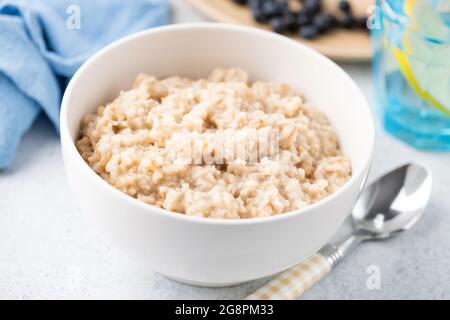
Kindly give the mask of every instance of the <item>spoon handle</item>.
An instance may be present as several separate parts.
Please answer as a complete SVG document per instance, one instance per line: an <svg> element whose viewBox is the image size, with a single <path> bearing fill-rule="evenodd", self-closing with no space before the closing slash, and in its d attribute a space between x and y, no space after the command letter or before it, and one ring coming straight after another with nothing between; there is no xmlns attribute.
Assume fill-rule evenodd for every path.
<svg viewBox="0 0 450 320"><path fill-rule="evenodd" d="M281 274L261 288L247 297L246 300L292 300L296 299L318 282L329 273L336 264L342 260L343 256L342 252L334 245L328 244L322 248L319 252L315 254L306 260Z"/></svg>
<svg viewBox="0 0 450 320"><path fill-rule="evenodd" d="M332 268L328 258L318 253L315 254L303 262L286 271L246 298L246 300L293 300L297 298L328 274Z"/></svg>

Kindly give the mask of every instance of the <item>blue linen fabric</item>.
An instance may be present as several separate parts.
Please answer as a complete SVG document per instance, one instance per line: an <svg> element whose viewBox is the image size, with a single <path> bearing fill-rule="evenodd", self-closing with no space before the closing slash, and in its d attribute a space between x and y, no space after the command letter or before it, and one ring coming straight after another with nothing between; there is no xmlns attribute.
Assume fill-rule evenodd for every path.
<svg viewBox="0 0 450 320"><path fill-rule="evenodd" d="M8 167L11 163L20 140L30 127L37 116L43 110L58 131L59 125L59 113L61 96L67 81L90 56L106 45L119 38L138 31L168 23L169 17L169 4L167 0L0 0L0 170Z"/></svg>

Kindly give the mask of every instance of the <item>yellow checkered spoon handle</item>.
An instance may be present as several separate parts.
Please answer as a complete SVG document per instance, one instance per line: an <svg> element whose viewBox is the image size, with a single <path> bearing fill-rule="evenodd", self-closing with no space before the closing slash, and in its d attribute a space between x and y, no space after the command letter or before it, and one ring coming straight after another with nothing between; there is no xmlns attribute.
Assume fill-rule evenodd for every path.
<svg viewBox="0 0 450 320"><path fill-rule="evenodd" d="M336 247L332 245L326 245L317 253L301 263L284 272L255 292L246 297L246 300L292 300L296 299L318 282L330 272L333 266L337 264L343 257L342 252Z"/></svg>

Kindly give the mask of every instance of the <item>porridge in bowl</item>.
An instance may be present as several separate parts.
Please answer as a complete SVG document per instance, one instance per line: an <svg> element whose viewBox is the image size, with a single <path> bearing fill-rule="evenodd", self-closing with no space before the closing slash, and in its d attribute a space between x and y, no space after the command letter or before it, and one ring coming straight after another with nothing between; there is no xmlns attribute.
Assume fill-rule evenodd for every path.
<svg viewBox="0 0 450 320"><path fill-rule="evenodd" d="M324 114L310 105L288 85L258 81L251 82L247 73L240 69L214 69L208 78L196 80L179 77L160 79L142 74L137 77L131 90L121 92L115 100L98 108L96 114L87 115L83 121L77 147L81 155L97 174L117 189L148 204L183 214L202 217L234 219L270 216L301 209L328 196L342 186L351 177L351 165L349 159L342 155L336 135Z"/></svg>

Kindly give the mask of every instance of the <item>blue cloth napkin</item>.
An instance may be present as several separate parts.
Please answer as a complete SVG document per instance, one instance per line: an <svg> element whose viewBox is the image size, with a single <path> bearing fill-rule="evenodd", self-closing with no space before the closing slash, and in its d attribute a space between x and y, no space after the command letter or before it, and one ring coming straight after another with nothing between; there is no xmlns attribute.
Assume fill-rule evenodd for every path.
<svg viewBox="0 0 450 320"><path fill-rule="evenodd" d="M169 5L167 0L0 0L0 170L11 164L17 147L23 134L28 130L39 113L44 111L57 130L59 127L59 112L61 96L67 81L87 58L109 43L128 34L167 23L169 18Z"/></svg>

